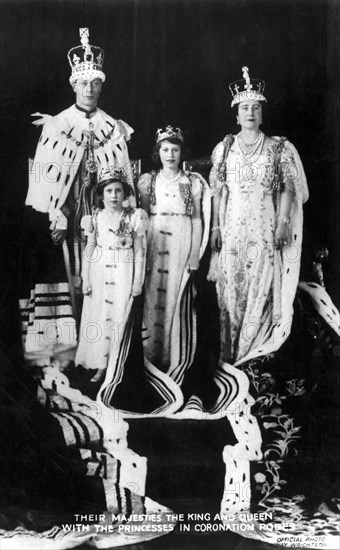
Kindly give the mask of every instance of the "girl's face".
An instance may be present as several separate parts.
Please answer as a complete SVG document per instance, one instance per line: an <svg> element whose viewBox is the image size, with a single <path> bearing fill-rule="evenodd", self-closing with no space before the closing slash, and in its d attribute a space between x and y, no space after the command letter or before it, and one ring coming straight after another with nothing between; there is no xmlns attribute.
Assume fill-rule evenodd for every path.
<svg viewBox="0 0 340 550"><path fill-rule="evenodd" d="M104 208L108 209L121 210L122 208L122 204L124 200L124 191L123 186L121 182L112 182L105 187L103 191L103 198Z"/></svg>
<svg viewBox="0 0 340 550"><path fill-rule="evenodd" d="M161 144L159 151L159 155L163 168L168 168L177 169L180 161L181 155L181 148L179 145L171 143L165 139Z"/></svg>
<svg viewBox="0 0 340 550"><path fill-rule="evenodd" d="M238 110L238 114L237 119L240 124L242 128L251 129L258 129L262 121L262 107L260 101L253 101L244 101L239 104Z"/></svg>

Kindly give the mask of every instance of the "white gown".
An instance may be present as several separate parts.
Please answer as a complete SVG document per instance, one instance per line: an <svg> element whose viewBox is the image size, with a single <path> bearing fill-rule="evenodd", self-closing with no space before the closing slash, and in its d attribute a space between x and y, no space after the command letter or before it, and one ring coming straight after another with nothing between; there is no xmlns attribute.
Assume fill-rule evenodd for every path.
<svg viewBox="0 0 340 550"><path fill-rule="evenodd" d="M176 181L170 182L163 177L162 172L158 172L155 182L155 194L156 204L150 204L150 226L147 239L147 273L145 283L145 297L143 323L147 330L147 337L144 348L146 357L150 362L166 373L171 363L171 338L175 312L180 297L179 293L191 250L192 228L191 215L186 214L186 207L183 197L183 187L181 192L181 185L188 185L188 176L182 171ZM192 198L202 197L202 180L196 173L192 179ZM151 174L145 174L140 178L139 187L142 195L150 184Z"/></svg>
<svg viewBox="0 0 340 550"><path fill-rule="evenodd" d="M134 269L133 246L133 237L145 236L147 225L147 214L141 209L124 208L119 223L119 227L114 227L105 209L97 211L92 217L88 216L84 222L86 234L95 231L96 246L91 260L89 277L92 288L92 294L84 297L78 349L76 356L76 364L80 364L87 369L105 369L110 368L110 381L121 379L123 366L119 360L120 349L132 303L131 295Z"/></svg>
<svg viewBox="0 0 340 550"><path fill-rule="evenodd" d="M285 141L280 162L283 168L283 181L285 186L293 192L293 202L291 212L290 233L287 246L281 252L274 249L274 237L277 215L275 211L272 185L274 174L274 147L277 142L275 138L261 142L259 149L253 154L245 156L235 138L231 146L226 163L226 178L224 183L218 182L212 193L222 191L220 214L220 223L222 239L222 247L218 257L216 284L220 313L221 341L221 360L237 364L247 359L268 353L277 349L289 335L293 308L293 302L298 282L301 254L302 232L302 204L308 197L308 191L301 161L293 145ZM213 161L215 169L221 157L223 147L221 142L213 151Z"/></svg>

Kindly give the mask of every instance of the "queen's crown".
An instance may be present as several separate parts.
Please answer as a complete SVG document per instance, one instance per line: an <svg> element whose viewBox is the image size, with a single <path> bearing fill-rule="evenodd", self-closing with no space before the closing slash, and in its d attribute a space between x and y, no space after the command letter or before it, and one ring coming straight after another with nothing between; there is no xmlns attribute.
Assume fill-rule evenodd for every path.
<svg viewBox="0 0 340 550"><path fill-rule="evenodd" d="M267 101L263 94L265 87L265 81L258 79L250 79L248 66L242 67L242 72L243 80L237 80L228 85L233 98L232 100L231 107L243 101L250 100Z"/></svg>

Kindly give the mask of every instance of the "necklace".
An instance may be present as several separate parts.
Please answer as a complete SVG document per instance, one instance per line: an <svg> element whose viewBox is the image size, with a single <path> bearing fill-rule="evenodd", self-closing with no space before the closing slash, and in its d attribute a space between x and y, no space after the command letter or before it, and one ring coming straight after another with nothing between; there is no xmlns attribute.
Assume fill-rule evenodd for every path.
<svg viewBox="0 0 340 550"><path fill-rule="evenodd" d="M241 142L244 147L252 147L256 145L260 139L261 137L262 132L260 131L257 137L254 142L250 143L245 143L243 139L241 134L238 134L238 140Z"/></svg>
<svg viewBox="0 0 340 550"><path fill-rule="evenodd" d="M246 157L253 155L260 145L262 145L264 133L260 131L257 137L253 143L247 144L244 141L240 133L237 137L238 144L242 153ZM248 150L244 149L248 147Z"/></svg>
<svg viewBox="0 0 340 550"><path fill-rule="evenodd" d="M168 183L172 183L178 180L181 175L181 170L178 171L176 175L176 176L171 179L166 177L163 170L161 172L163 179L167 181Z"/></svg>

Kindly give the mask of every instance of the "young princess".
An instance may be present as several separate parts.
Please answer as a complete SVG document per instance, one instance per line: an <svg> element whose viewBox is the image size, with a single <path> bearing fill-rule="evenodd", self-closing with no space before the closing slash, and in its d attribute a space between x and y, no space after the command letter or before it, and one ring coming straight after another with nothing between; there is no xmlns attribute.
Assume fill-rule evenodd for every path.
<svg viewBox="0 0 340 550"><path fill-rule="evenodd" d="M82 225L87 236L87 244L85 249L82 275L84 299L78 350L76 356L76 365L80 364L87 369L97 369L97 373L90 379L95 382L102 381L105 377L105 384L110 382L110 389L114 388L121 380L130 337L127 325L133 298L141 294L145 268L145 234L147 227L147 215L143 210L123 206L123 202L132 193L124 169L104 169L99 176L96 192L103 206L94 210L92 216L83 217Z"/></svg>
<svg viewBox="0 0 340 550"><path fill-rule="evenodd" d="M184 144L183 135L180 129L167 126L165 130L158 130L156 134L156 143L153 153L153 158L162 168L156 172L146 173L141 176L138 185L141 196L141 204L150 216L150 227L147 239L147 271L145 287L144 315L143 319L144 331L143 335L145 356L149 362L168 375L180 385L185 371L191 365L196 345L195 314L193 304L194 291L190 274L198 269L206 240L203 235L210 222L202 224L202 207L206 216L206 222L209 215L209 189L204 179L197 173L185 172L180 169ZM203 195L205 199L203 208Z"/></svg>

